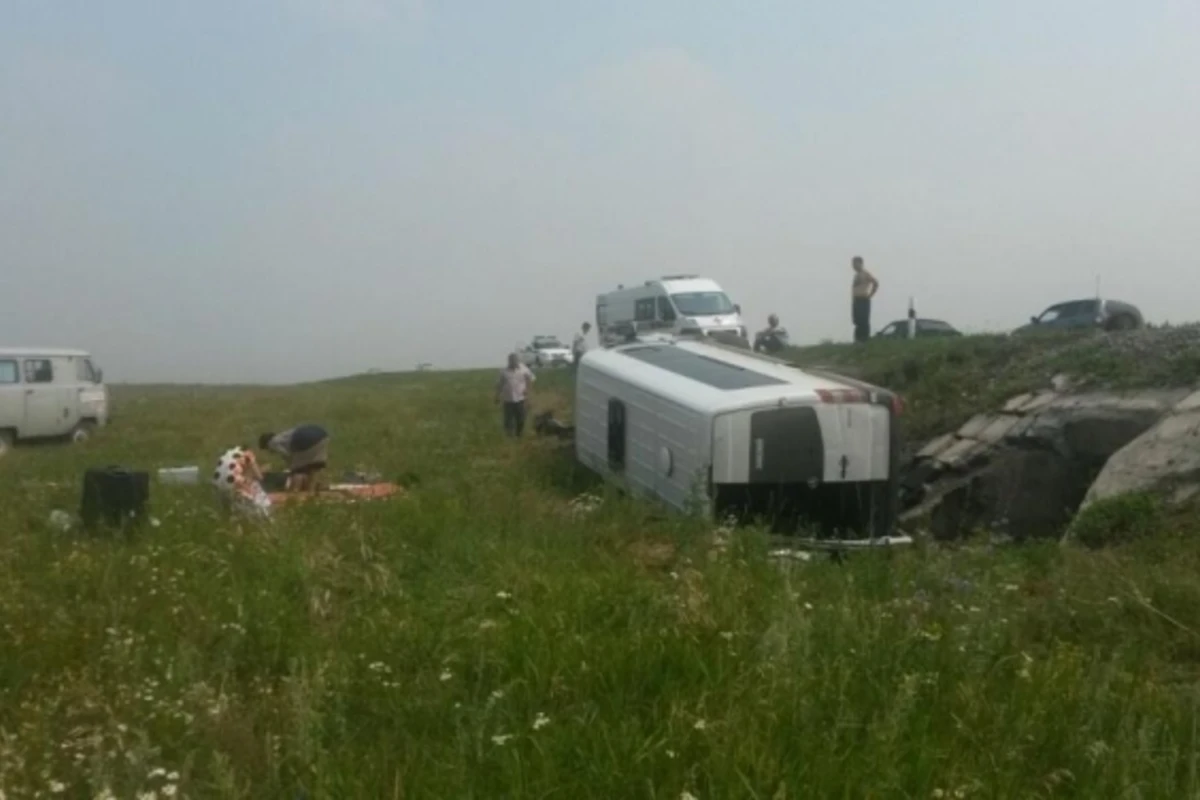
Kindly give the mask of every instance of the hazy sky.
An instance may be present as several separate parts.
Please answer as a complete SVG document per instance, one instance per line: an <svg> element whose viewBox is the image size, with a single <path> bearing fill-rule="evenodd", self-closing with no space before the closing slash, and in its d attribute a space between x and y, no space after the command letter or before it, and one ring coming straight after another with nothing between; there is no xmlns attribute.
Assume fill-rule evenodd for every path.
<svg viewBox="0 0 1200 800"><path fill-rule="evenodd" d="M496 365L517 341L545 332L567 336L594 313L595 293L675 271L715 277L758 326L775 310L798 341L850 338L849 258L860 252L881 281L873 327L903 316L910 293L921 311L970 329L1010 329L1055 300L1092 294L1097 273L1105 294L1138 303L1151 321L1200 319L1200 4L1194 0L1012 0L996 2L583 0L0 0L0 343L88 346L115 380L292 381L433 361L438 367Z"/></svg>

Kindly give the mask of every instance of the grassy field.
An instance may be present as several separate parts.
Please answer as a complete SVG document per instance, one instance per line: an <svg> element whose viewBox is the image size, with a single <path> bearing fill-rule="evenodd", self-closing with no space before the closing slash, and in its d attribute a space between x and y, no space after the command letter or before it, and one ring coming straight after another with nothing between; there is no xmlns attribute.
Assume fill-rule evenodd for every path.
<svg viewBox="0 0 1200 800"><path fill-rule="evenodd" d="M50 797L331 798L1200 798L1200 551L1185 520L1167 522L1156 536L1105 551L1040 544L995 550L984 543L803 563L772 560L765 539L751 530L734 534L607 493L549 442L503 440L490 396L491 373L367 377L284 389L130 388L118 392L115 423L87 446L16 448L0 465L0 798ZM141 468L212 462L228 446L252 441L261 430L309 420L324 422L333 432L335 469L366 467L420 478L403 498L373 504L282 508L271 525L240 522L220 516L206 487L153 487L152 512L160 524L125 542L53 531L48 513L78 507L78 479L85 466L118 463ZM965 395L1001 389L946 386L948 362L993 372L1000 344L971 342L910 350L823 348L801 357L897 375L911 396L918 433L965 411ZM537 405L569 410L569 381L558 375L543 382ZM1006 390L1026 378L997 377Z"/></svg>

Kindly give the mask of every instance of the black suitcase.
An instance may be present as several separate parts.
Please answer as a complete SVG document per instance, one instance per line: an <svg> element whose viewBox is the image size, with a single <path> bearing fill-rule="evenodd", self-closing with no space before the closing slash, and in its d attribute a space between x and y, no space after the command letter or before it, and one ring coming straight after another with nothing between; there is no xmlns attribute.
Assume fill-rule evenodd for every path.
<svg viewBox="0 0 1200 800"><path fill-rule="evenodd" d="M116 466L88 470L84 473L81 516L85 528L93 529L100 525L122 528L128 525L139 523L144 517L149 494L149 473L137 472Z"/></svg>

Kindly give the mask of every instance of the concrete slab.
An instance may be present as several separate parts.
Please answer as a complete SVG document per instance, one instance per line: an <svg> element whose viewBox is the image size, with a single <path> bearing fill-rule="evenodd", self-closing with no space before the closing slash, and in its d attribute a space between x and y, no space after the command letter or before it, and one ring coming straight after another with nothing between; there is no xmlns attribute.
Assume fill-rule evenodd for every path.
<svg viewBox="0 0 1200 800"><path fill-rule="evenodd" d="M986 445L972 439L966 438L958 441L937 456L937 461L948 467L953 468L964 466L987 449Z"/></svg>
<svg viewBox="0 0 1200 800"><path fill-rule="evenodd" d="M1004 437L1007 440L1012 441L1021 438L1027 434L1034 425L1036 421L1036 417L1030 416L1020 416L1013 427L1008 430Z"/></svg>
<svg viewBox="0 0 1200 800"><path fill-rule="evenodd" d="M1020 411L1024 405L1030 402L1034 398L1034 394L1030 393L1025 393L1009 399L1004 405L1002 410L1007 413L1012 413Z"/></svg>
<svg viewBox="0 0 1200 800"><path fill-rule="evenodd" d="M1194 411L1177 413L1163 419L1150 433L1159 440L1182 441L1189 441L1192 447L1200 446L1200 410Z"/></svg>
<svg viewBox="0 0 1200 800"><path fill-rule="evenodd" d="M994 415L988 414L977 414L955 432L959 438L974 438L988 426L992 421Z"/></svg>
<svg viewBox="0 0 1200 800"><path fill-rule="evenodd" d="M1174 412L1179 413L1194 411L1200 409L1200 389L1193 392L1177 403L1173 409Z"/></svg>
<svg viewBox="0 0 1200 800"><path fill-rule="evenodd" d="M957 437L952 433L948 433L940 436L927 443L917 454L916 459L928 459L933 458L945 450L957 441Z"/></svg>
<svg viewBox="0 0 1200 800"><path fill-rule="evenodd" d="M997 415L988 426L974 437L979 441L989 445L995 445L1007 436L1009 432L1021 421L1022 417L1011 415Z"/></svg>
<svg viewBox="0 0 1200 800"><path fill-rule="evenodd" d="M1051 404L1053 409L1080 411L1096 409L1123 412L1136 412L1140 411L1164 413L1176 405L1188 394L1188 390L1170 390L1149 389L1145 390L1118 392L1097 392L1062 396Z"/></svg>
<svg viewBox="0 0 1200 800"><path fill-rule="evenodd" d="M1043 391L1038 393L1028 402L1019 409L1021 413L1026 414L1033 413L1047 407L1061 397L1058 393L1051 391Z"/></svg>

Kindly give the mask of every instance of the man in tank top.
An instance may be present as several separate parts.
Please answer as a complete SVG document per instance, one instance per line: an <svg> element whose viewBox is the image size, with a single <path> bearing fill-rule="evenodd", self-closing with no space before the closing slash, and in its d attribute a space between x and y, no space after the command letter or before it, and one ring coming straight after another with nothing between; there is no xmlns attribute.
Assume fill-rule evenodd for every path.
<svg viewBox="0 0 1200 800"><path fill-rule="evenodd" d="M870 338L870 325L871 301L878 289L879 284L875 277L867 270L861 257L855 256L852 261L852 267L854 274L852 282L852 320L854 327L854 342L863 342Z"/></svg>

